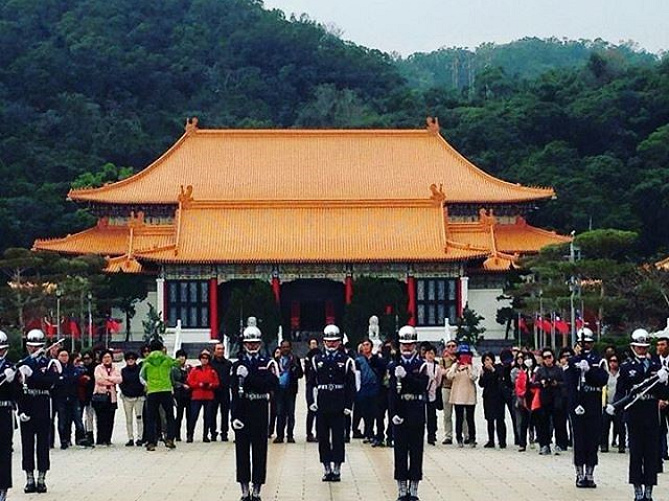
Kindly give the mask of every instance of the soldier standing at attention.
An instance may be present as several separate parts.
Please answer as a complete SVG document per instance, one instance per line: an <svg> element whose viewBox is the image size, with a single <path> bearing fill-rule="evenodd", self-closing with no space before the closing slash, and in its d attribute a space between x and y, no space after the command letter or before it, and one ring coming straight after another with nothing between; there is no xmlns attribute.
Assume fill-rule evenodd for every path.
<svg viewBox="0 0 669 501"><path fill-rule="evenodd" d="M650 390L635 392L640 397L625 410L624 419L628 429L629 443L629 483L634 486L634 501L652 501L653 486L657 485L657 477L660 466L660 419L658 409L658 399L668 399L667 382L669 378L669 372L655 359L648 358L648 349L650 344L648 332L643 329L636 329L632 334L631 350L633 355L621 365L614 404L607 406L606 410L611 416L615 411L616 402L633 393L633 387L656 376L657 382Z"/></svg>
<svg viewBox="0 0 669 501"><path fill-rule="evenodd" d="M16 375L16 369L6 358L7 352L9 347L8 338L4 332L0 331L0 501L6 501L8 489L12 488L12 471L11 467L12 453L12 445L14 426L14 411L18 390Z"/></svg>
<svg viewBox="0 0 669 501"><path fill-rule="evenodd" d="M581 348L580 353L569 360L565 374L568 396L568 410L573 429L574 464L576 471L576 488L595 488L594 470L598 462L598 451L602 427L602 388L607 385L608 375L603 366L602 358L593 351L594 338L593 333L588 327L579 330L577 339Z"/></svg>
<svg viewBox="0 0 669 501"><path fill-rule="evenodd" d="M394 477L398 485L398 501L418 501L418 486L422 476L422 468L426 419L427 389L429 381L425 363L416 352L417 334L415 328L408 325L399 329L400 358L389 366L390 379L389 394L389 414L392 418L394 441L394 460L395 466Z"/></svg>
<svg viewBox="0 0 669 501"><path fill-rule="evenodd" d="M21 374L23 383L23 394L19 400L19 420L21 424L22 458L22 468L26 472L27 482L24 489L24 493L44 493L48 491L45 482L46 473L50 468L50 456L49 441L51 430L51 405L50 390L58 379L58 363L51 364L49 359L41 353L45 343L44 333L38 329L34 329L28 332L26 339L27 352L30 356L18 369ZM34 474L35 466L35 454L37 458L38 479L36 483Z"/></svg>
<svg viewBox="0 0 669 501"><path fill-rule="evenodd" d="M316 415L320 462L324 465L323 481L339 482L341 478L341 465L345 459L345 425L347 416L351 416L353 403L355 395L355 371L354 362L341 348L342 339L339 328L331 323L324 328L324 353L318 353L312 359L312 368L311 375L314 379L313 384L314 390L314 403L309 407Z"/></svg>
<svg viewBox="0 0 669 501"><path fill-rule="evenodd" d="M237 482L241 485L242 496L241 501L260 501L261 488L266 480L267 455L270 393L276 390L278 383L278 368L275 361L259 353L262 339L260 329L255 326L249 326L244 330L242 339L243 352L232 367L232 406L231 410L232 426L235 433L236 470Z"/></svg>

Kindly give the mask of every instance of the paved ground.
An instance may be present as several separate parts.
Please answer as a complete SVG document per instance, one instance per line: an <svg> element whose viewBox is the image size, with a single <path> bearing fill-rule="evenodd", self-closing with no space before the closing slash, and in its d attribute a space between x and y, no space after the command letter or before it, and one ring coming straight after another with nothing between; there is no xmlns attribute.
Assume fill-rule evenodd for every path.
<svg viewBox="0 0 669 501"><path fill-rule="evenodd" d="M234 475L234 443L179 443L176 450L169 451L163 447L152 453L140 448L123 447L126 440L122 411L118 411L113 446L90 449L52 450L52 470L47 479L49 493L26 495L22 492L24 480L20 467L20 439L15 433L14 478L16 487L10 493L10 499L47 501L51 499L70 500L91 498L97 501L117 500L232 501L240 498ZM600 467L597 471L598 489L586 490L574 488L571 455L540 457L535 449L521 454L514 450L464 449L439 445L426 447L424 480L418 493L423 501L450 500L494 501L595 500L619 501L632 499L630 487L626 484L628 456L612 453L600 455ZM315 500L347 501L356 500L395 500L396 494L392 473L392 449L372 448L355 439L347 448L347 462L343 469L343 478L340 484L322 483L316 444L306 444L303 434L305 406L299 397L297 444L270 444L268 482L263 492L263 499L282 501ZM478 440L481 445L486 439L481 405L477 407ZM661 476L655 499L668 499L665 477Z"/></svg>

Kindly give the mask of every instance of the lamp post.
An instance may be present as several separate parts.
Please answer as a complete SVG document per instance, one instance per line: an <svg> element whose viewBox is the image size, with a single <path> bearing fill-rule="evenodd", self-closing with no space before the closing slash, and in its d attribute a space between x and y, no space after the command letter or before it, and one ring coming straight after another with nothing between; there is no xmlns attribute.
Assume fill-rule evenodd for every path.
<svg viewBox="0 0 669 501"><path fill-rule="evenodd" d="M55 295L56 293L56 306L57 336L59 340L61 337L61 303L62 291L59 289L57 289Z"/></svg>
<svg viewBox="0 0 669 501"><path fill-rule="evenodd" d="M93 325L92 318L92 294L90 291L87 293L88 309L88 344L89 350L92 346L92 323Z"/></svg>

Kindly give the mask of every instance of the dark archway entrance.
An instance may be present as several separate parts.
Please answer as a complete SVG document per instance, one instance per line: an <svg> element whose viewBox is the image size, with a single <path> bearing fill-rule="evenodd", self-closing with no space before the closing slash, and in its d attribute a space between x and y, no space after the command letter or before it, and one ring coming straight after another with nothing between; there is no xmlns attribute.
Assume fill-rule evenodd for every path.
<svg viewBox="0 0 669 501"><path fill-rule="evenodd" d="M308 336L321 333L324 326L328 323L334 323L341 322L344 312L344 283L323 279L301 279L281 284L281 313L284 336L294 340L304 339Z"/></svg>

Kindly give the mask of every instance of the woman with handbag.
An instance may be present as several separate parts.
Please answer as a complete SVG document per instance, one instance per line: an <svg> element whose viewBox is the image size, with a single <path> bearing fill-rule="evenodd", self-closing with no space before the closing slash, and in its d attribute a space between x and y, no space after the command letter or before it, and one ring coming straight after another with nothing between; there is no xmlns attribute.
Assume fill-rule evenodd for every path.
<svg viewBox="0 0 669 501"><path fill-rule="evenodd" d="M113 429L115 412L117 408L117 398L116 385L122 383L122 377L120 372L113 364L112 352L108 350L101 354L101 362L95 369L94 373L95 385L92 397L92 405L95 411L97 420L97 429L98 433L96 443L99 445L111 445L111 441Z"/></svg>

